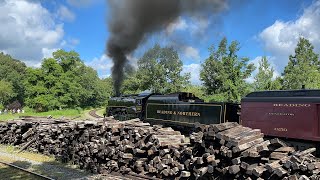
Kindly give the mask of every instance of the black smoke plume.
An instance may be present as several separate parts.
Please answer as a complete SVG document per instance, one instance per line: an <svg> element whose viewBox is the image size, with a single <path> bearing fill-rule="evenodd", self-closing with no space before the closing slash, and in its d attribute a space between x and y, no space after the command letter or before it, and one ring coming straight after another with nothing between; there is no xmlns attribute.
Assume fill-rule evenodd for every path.
<svg viewBox="0 0 320 180"><path fill-rule="evenodd" d="M110 37L107 43L107 54L112 58L114 65L112 69L112 76L114 83L114 87L116 95L120 95L120 89L124 76L124 68L127 63L127 55L133 52L144 39L150 34L157 31L160 31L168 25L176 20L179 16L184 14L192 16L203 15L209 15L218 12L226 7L226 0L107 0L110 11L110 15L108 21L108 25L110 33Z"/></svg>

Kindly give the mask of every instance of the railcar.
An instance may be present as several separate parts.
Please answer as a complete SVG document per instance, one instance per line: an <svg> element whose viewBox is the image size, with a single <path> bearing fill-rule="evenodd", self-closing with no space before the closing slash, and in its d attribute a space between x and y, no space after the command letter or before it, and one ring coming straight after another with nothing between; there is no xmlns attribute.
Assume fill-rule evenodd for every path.
<svg viewBox="0 0 320 180"><path fill-rule="evenodd" d="M241 117L242 125L252 128L260 129L266 135L272 137L279 137L285 139L301 149L311 146L318 146L320 141L320 90L309 90L304 89L300 90L280 91L264 91L251 93L242 99L241 104Z"/></svg>

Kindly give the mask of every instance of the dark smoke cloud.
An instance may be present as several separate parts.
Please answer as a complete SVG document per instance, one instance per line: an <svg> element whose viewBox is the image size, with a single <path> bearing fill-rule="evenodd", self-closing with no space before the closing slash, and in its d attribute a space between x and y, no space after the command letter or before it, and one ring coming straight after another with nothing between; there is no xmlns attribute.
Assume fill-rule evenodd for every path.
<svg viewBox="0 0 320 180"><path fill-rule="evenodd" d="M116 95L119 95L121 85L124 78L124 68L127 63L127 56L134 51L146 36L154 32L163 30L168 25L176 20L181 15L188 15L193 16L211 14L218 12L226 7L226 0L108 0L110 11L110 15L108 21L110 36L107 45L107 54L113 59L114 65L112 69L112 75Z"/></svg>

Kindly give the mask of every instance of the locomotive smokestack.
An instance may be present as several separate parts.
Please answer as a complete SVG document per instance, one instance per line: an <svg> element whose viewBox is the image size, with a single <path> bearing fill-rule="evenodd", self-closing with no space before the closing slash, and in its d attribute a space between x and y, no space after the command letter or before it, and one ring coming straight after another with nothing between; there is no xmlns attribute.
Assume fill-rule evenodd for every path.
<svg viewBox="0 0 320 180"><path fill-rule="evenodd" d="M115 94L119 95L122 82L124 78L124 66L128 63L127 56L135 50L141 42L149 34L161 30L171 23L175 21L180 15L185 14L193 16L195 15L207 13L207 17L211 14L219 11L225 8L226 4L225 0L107 0L110 10L110 14L108 24L110 35L107 45L107 54L112 58L114 65L112 69L112 76L114 83Z"/></svg>

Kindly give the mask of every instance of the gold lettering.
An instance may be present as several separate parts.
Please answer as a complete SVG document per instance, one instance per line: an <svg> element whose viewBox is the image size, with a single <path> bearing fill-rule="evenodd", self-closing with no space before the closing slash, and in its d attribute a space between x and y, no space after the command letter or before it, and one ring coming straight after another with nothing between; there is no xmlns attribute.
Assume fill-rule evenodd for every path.
<svg viewBox="0 0 320 180"><path fill-rule="evenodd" d="M274 128L274 131L287 132L289 130L286 128Z"/></svg>
<svg viewBox="0 0 320 180"><path fill-rule="evenodd" d="M201 115L201 113L197 112L191 112L175 111L171 111L161 110L157 110L156 113L159 114L164 114L164 115L168 114L173 115L188 116L200 117Z"/></svg>
<svg viewBox="0 0 320 180"><path fill-rule="evenodd" d="M296 114L292 113L288 113L276 112L271 112L267 114L269 115L282 116L293 116Z"/></svg>
<svg viewBox="0 0 320 180"><path fill-rule="evenodd" d="M310 104L273 104L274 107L309 107L312 105Z"/></svg>

